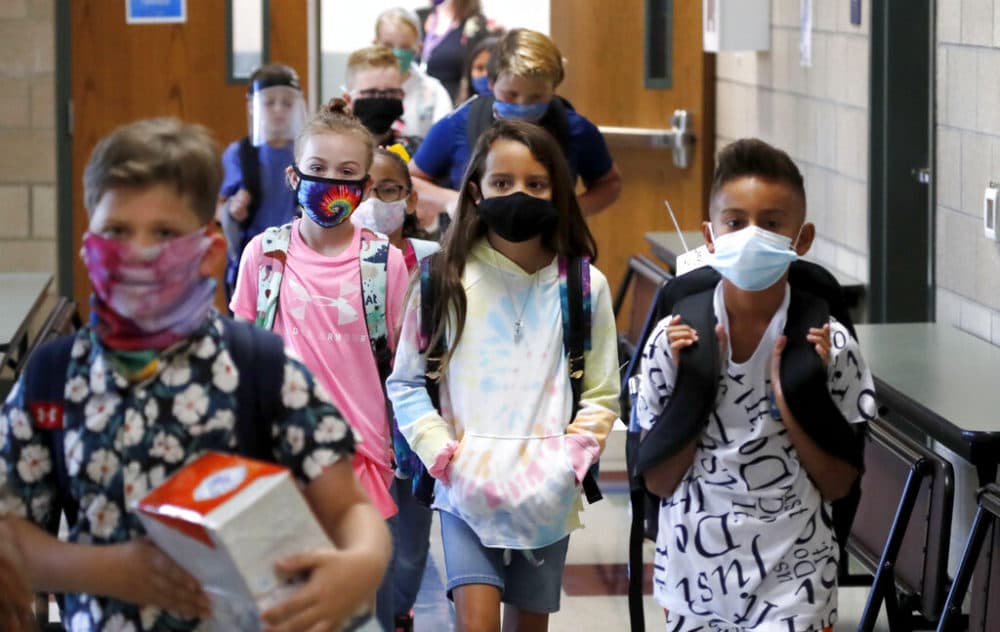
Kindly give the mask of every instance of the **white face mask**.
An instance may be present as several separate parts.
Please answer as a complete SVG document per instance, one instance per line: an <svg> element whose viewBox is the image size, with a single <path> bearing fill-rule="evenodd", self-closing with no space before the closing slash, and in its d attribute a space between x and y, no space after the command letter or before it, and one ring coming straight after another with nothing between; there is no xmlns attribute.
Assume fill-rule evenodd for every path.
<svg viewBox="0 0 1000 632"><path fill-rule="evenodd" d="M390 235L402 227L406 213L407 199L403 199L392 202L384 202L373 195L362 202L350 217L351 222L356 226L369 229L385 235Z"/></svg>
<svg viewBox="0 0 1000 632"><path fill-rule="evenodd" d="M752 225L734 232L722 234L716 238L710 227L715 251L708 264L739 288L749 291L761 291L775 284L798 257L790 238Z"/></svg>

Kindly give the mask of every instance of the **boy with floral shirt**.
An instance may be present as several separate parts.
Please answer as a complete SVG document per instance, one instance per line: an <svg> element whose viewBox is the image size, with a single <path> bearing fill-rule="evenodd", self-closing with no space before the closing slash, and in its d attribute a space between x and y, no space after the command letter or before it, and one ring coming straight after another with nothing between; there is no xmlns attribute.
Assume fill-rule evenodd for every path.
<svg viewBox="0 0 1000 632"><path fill-rule="evenodd" d="M39 370L33 373L66 382L64 400L42 418L27 399L23 378L13 389L0 414L0 515L10 515L15 544L24 554L24 568L35 590L67 593L63 618L69 630L196 630L212 606L199 584L149 542L130 504L204 451L237 451L237 390L244 367L237 366L225 330L236 325L212 309L215 281L208 275L226 254L222 238L209 229L221 178L219 155L205 129L170 119L155 119L120 127L97 145L84 174L85 200L91 222L81 250L93 287L90 323L74 335L66 377ZM296 474L312 509L337 546L284 559L276 566L279 574L308 576L305 584L285 602L262 613L263 624L285 631L337 627L373 597L389 557L389 539L384 523L354 479L351 466L355 435L301 361L285 354L280 401L273 402L274 420L259 432L269 438L272 458ZM80 504L66 543L56 539L37 526L49 524L57 496ZM56 462L64 458L69 489L59 479ZM62 441L49 441L46 430L61 429Z"/></svg>

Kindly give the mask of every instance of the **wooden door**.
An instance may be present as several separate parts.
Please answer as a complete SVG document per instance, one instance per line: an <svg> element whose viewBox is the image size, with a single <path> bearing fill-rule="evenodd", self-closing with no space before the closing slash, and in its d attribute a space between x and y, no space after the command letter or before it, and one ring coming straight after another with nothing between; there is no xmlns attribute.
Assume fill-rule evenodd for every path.
<svg viewBox="0 0 1000 632"><path fill-rule="evenodd" d="M96 141L119 125L142 118L171 115L210 128L221 146L246 134L245 84L226 82L226 0L192 0L187 2L187 22L179 24L125 24L125 2L106 0L73 0L71 7L71 95L74 117L72 140L73 253L60 253L74 258L73 295L86 313L91 289L87 273L78 256L82 235L89 223L83 206L82 173ZM303 90L307 90L307 0L283 0L270 3L270 59L294 66L303 78ZM216 304L223 306L220 289Z"/></svg>
<svg viewBox="0 0 1000 632"><path fill-rule="evenodd" d="M644 88L644 0L609 2L602 0L551 0L551 34L567 61L566 79L557 92L571 101L576 109L599 126L668 129L675 108L690 111L695 139L687 169L675 168L670 149L629 147L609 142L609 148L623 176L623 192L617 203L588 221L599 245L598 267L606 274L614 291L621 282L630 255L650 252L643 234L655 230L674 230L662 200L669 200L684 230L696 229L707 214L707 193L710 185L714 156L714 55L703 53L700 0L674 0L672 19L672 86L666 90Z"/></svg>

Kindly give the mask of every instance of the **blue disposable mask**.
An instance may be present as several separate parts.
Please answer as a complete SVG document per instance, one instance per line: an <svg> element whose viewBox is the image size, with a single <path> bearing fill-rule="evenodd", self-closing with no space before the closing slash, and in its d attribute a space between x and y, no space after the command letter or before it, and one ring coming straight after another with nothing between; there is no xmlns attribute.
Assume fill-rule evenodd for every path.
<svg viewBox="0 0 1000 632"><path fill-rule="evenodd" d="M522 104L510 103L496 100L493 107L494 113L497 118L522 120L529 122L538 122L545 114L549 107L549 101L530 104Z"/></svg>
<svg viewBox="0 0 1000 632"><path fill-rule="evenodd" d="M790 264L798 258L791 239L785 236L754 226L749 226L737 231L723 234L716 237L712 232L712 239L715 251L708 264L739 288L748 291L759 291L769 288L777 282L787 270Z"/></svg>
<svg viewBox="0 0 1000 632"><path fill-rule="evenodd" d="M476 95L485 95L490 94L488 75L482 75L482 76L471 79L471 85Z"/></svg>

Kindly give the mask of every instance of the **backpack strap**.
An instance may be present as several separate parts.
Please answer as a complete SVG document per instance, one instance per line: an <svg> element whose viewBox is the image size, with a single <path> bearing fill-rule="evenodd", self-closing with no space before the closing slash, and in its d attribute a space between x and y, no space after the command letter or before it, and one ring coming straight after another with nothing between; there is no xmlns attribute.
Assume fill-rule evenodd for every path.
<svg viewBox="0 0 1000 632"><path fill-rule="evenodd" d="M69 334L55 339L38 347L31 355L21 377L25 405L31 414L36 431L43 434L50 451L57 480L56 493L45 529L54 536L58 533L61 512L65 512L68 524L72 525L76 523L79 505L71 493L69 476L65 457L63 416L65 397L65 387L73 345L77 334Z"/></svg>
<svg viewBox="0 0 1000 632"><path fill-rule="evenodd" d="M590 339L592 315L590 285L590 261L588 257L577 257L569 258L560 256L558 260L563 328L563 345L567 356L572 397L572 405L573 417L578 412L582 395L582 384L585 373L585 353L590 350ZM596 479L596 463L586 474L582 483L585 495L589 503L595 503L603 498Z"/></svg>
<svg viewBox="0 0 1000 632"><path fill-rule="evenodd" d="M225 319L223 330L223 336L239 375L236 393L236 420L235 429L239 453L247 457L270 462L274 461L271 425L281 412L281 391L284 379L285 352L283 340L277 335L248 323Z"/></svg>
<svg viewBox="0 0 1000 632"><path fill-rule="evenodd" d="M360 264L360 273L362 300L368 334L372 352L376 362L380 379L384 390L385 382L391 372L392 356L389 345L386 307L387 285L387 270L389 250L389 240L367 229L361 229Z"/></svg>
<svg viewBox="0 0 1000 632"><path fill-rule="evenodd" d="M713 305L714 299L714 288L718 281L718 273L710 268L701 268L675 278L665 286L658 304L658 321L670 314L679 314L684 322L699 332L704 332L696 343L682 349L678 361L678 368L673 394L665 409L661 412L658 421L646 435L639 446L634 474L639 476L648 469L675 454L702 431L714 406L719 374L721 369L717 337L714 333L716 322Z"/></svg>
<svg viewBox="0 0 1000 632"><path fill-rule="evenodd" d="M492 95L479 95L469 99L469 108L466 126L466 139L471 152L481 134L491 127L494 121L493 109L492 107L495 100Z"/></svg>
<svg viewBox="0 0 1000 632"><path fill-rule="evenodd" d="M291 237L292 223L280 226L267 228L263 233L261 244L263 256L258 271L257 313L255 325L266 330L272 330L277 309L279 293Z"/></svg>
<svg viewBox="0 0 1000 632"><path fill-rule="evenodd" d="M261 193L261 185L259 147L254 146L249 136L245 136L239 142L238 155L242 184L250 195L250 201L247 208L248 216L242 223L245 227L251 223L260 205Z"/></svg>

